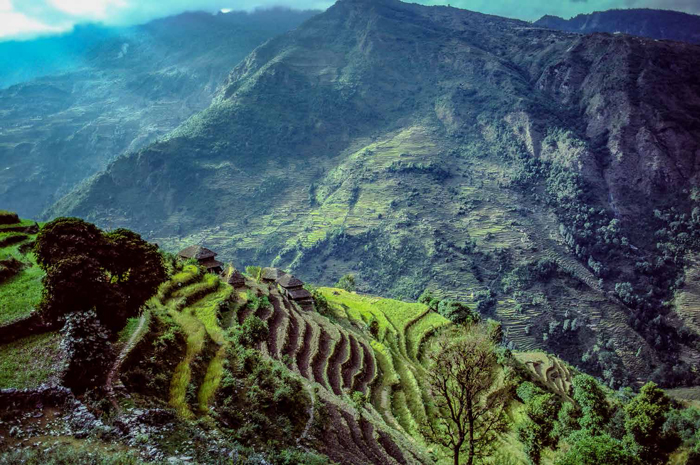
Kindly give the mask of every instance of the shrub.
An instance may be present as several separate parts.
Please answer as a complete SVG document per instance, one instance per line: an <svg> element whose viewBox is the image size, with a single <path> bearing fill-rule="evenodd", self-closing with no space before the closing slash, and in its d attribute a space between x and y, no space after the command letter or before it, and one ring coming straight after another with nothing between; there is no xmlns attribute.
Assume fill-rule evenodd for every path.
<svg viewBox="0 0 700 465"><path fill-rule="evenodd" d="M227 350L227 357L224 363L224 374L216 398L218 418L227 428L231 428L239 439L249 444L258 441L268 450L281 450L294 444L294 440L303 429L308 419L308 408L310 401L302 382L281 363L264 358L258 351L235 344ZM295 456L289 455L287 460L292 460ZM280 463L296 463L288 461Z"/></svg>
<svg viewBox="0 0 700 465"><path fill-rule="evenodd" d="M642 465L642 462L630 451L625 446L621 441L612 438L605 434L592 434L587 431L580 431L573 434L570 439L571 447L566 453L555 462L555 465Z"/></svg>
<svg viewBox="0 0 700 465"><path fill-rule="evenodd" d="M240 345L244 347L252 347L265 340L268 336L269 330L267 322L254 315L249 315L241 325L234 328L234 340Z"/></svg>
<svg viewBox="0 0 700 465"><path fill-rule="evenodd" d="M345 290L349 292L354 292L356 289L356 282L355 275L351 274L346 274L337 282L335 287Z"/></svg>
<svg viewBox="0 0 700 465"><path fill-rule="evenodd" d="M484 315L496 307L497 301L490 289L488 289L483 291L479 291L475 293L474 297L477 302L477 306L476 311L480 314Z"/></svg>
<svg viewBox="0 0 700 465"><path fill-rule="evenodd" d="M476 312L471 310L466 304L450 300L442 300L437 306L437 310L439 314L457 324L471 324L478 323L481 319L479 314Z"/></svg>
<svg viewBox="0 0 700 465"><path fill-rule="evenodd" d="M71 446L63 444L54 447L31 448L8 450L0 456L0 465L64 465L73 464L96 465L138 465L145 464L136 453L128 452L121 452L109 453L93 446Z"/></svg>

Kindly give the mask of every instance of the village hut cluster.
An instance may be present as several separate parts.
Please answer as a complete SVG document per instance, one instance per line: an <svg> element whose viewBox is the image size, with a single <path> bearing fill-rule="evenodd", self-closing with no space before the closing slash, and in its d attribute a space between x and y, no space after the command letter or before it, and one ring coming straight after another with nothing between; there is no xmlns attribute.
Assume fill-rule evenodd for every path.
<svg viewBox="0 0 700 465"><path fill-rule="evenodd" d="M303 287L304 283L299 279L276 268L264 268L262 272L262 281L269 284L275 284L279 286L281 292L291 300L297 303L302 309L309 310L313 309L313 298L310 292Z"/></svg>
<svg viewBox="0 0 700 465"><path fill-rule="evenodd" d="M312 310L314 301L310 292L303 287L304 283L299 279L277 268L268 267L263 269L261 275L261 281L269 285L277 286L282 294L299 305L303 310ZM233 267L230 267L224 271L224 264L215 259L217 254L211 250L201 246L190 246L178 253L178 257L185 260L193 259L197 261L199 265L205 268L208 272L220 275L223 280L235 288L245 287L245 278L242 273Z"/></svg>

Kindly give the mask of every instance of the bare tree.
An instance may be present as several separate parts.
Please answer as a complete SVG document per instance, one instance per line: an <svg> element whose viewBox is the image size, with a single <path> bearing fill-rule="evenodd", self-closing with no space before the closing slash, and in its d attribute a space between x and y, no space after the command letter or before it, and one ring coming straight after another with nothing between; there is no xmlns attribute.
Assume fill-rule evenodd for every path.
<svg viewBox="0 0 700 465"><path fill-rule="evenodd" d="M497 362L494 343L485 327L475 325L469 328L441 334L428 355L429 366L427 379L433 403L440 418L429 418L423 428L425 436L429 441L443 446L452 451L455 465L459 465L461 452L467 453L466 465L472 465L479 460L492 454L499 435L508 430L508 421L505 410L510 400L510 388L504 385L500 367Z"/></svg>

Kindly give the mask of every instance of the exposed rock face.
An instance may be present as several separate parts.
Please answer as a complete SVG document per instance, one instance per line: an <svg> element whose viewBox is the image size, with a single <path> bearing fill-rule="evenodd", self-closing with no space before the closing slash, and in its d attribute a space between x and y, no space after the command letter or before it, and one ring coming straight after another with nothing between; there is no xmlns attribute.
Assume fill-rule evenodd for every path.
<svg viewBox="0 0 700 465"><path fill-rule="evenodd" d="M571 32L575 32L587 34L596 32L621 33L650 38L683 41L696 44L700 43L700 16L666 10L640 9L626 9L622 10L612 10L579 15L568 20L558 17L548 15L533 23L537 26Z"/></svg>
<svg viewBox="0 0 700 465"><path fill-rule="evenodd" d="M581 329L568 337L564 356L577 362L600 339L628 366L628 373L650 374L658 351L629 326L629 309L613 296L616 282L635 280L635 261L655 250L653 210L672 204L684 207L682 190L696 183L700 150L700 84L695 77L700 65L700 48L693 45L610 35L586 36L534 28L528 23L444 7L426 7L393 1L343 0L298 29L266 43L235 68L212 105L161 141L113 162L108 169L56 204L49 213L79 215L97 223L132 227L174 251L186 235L204 238L226 258L242 264L272 262L313 282L332 283L349 270L358 272L360 284L375 292L414 298L427 286L464 300L475 299L473 291L488 288L504 292L494 316L504 321L507 337L521 348L549 346L543 334L560 322L576 318ZM639 255L616 254L608 275L594 260L575 261L569 253L587 256L580 246L567 238L567 227L591 228L593 236L608 231L608 222ZM513 294L500 288L507 271L534 260L553 260L562 271L552 280ZM581 212L604 218L594 227L566 212L574 198ZM536 163L551 165L557 182L542 181ZM641 346L644 357L634 356Z"/></svg>
<svg viewBox="0 0 700 465"><path fill-rule="evenodd" d="M0 205L17 211L24 217L34 217L83 180L99 171L117 156L141 148L172 130L193 114L208 107L213 96L231 68L255 48L270 38L295 27L314 13L308 12L273 11L249 14L228 14L188 13L132 28L102 30L98 33L80 30L74 36L37 41L45 47L64 45L67 63L56 65L61 74L36 78L0 91L2 106L0 110ZM30 44L0 45L9 56L36 51Z"/></svg>

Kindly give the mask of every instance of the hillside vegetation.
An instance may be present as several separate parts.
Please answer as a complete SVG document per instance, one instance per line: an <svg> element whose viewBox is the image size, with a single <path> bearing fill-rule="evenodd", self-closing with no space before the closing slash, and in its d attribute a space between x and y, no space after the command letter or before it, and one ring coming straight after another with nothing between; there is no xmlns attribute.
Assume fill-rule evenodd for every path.
<svg viewBox="0 0 700 465"><path fill-rule="evenodd" d="M491 373L485 395L473 399L486 407L498 395L504 408L491 418L499 424L492 432L476 429L487 441L478 444L478 463L591 464L614 457L620 464L694 463L700 438L696 434L700 413L673 401L651 382L636 395L631 389L613 391L553 356L538 352L511 352L503 340L503 327L465 304L424 294L417 304L359 294L342 288L309 288L314 299L313 309L303 309L290 299L281 284L260 282L260 272L254 268L236 288L190 261L184 262L163 254L160 259L167 273L158 286L148 285L148 300L140 294L146 288L116 276L117 264L130 258L130 277L138 276L143 266L153 267L152 246L141 243L138 236L123 230L105 233L77 219L58 219L42 227L33 250L41 267L57 253L63 258L49 269L43 282L50 286L37 310L44 319L28 336L0 345L0 388L32 388L21 392L0 390L0 399L7 399L0 411L0 463L21 463L33 460L80 460L87 444L106 463L159 463L165 460L216 464L222 454L253 464L453 464L453 451L438 444L447 431L439 426L449 415L434 383L442 350L461 341L480 341L487 362L475 376ZM82 292L97 285L87 276L68 282L59 280L62 267L80 260L85 267L109 251L112 258L110 282L100 292L104 300L112 300L122 292L130 292L118 319L108 312L112 308L100 300L66 315L62 325L50 326L65 291ZM35 318L31 315L0 327L1 332ZM464 446L461 463L470 463L470 447ZM348 276L338 283L350 289L355 280ZM136 315L126 303L144 302ZM68 382L78 398L59 389ZM51 400L63 391L63 401ZM77 372L85 377L76 383Z"/></svg>

